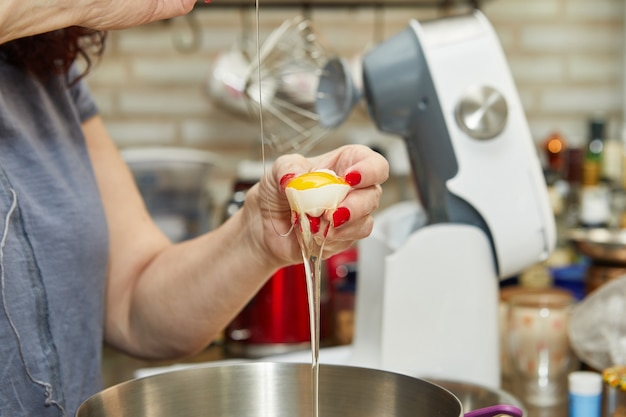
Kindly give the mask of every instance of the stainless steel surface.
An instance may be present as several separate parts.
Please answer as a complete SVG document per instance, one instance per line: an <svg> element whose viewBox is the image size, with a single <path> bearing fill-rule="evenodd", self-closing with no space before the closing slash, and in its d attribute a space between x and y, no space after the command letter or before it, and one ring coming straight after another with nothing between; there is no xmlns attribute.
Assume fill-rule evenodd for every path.
<svg viewBox="0 0 626 417"><path fill-rule="evenodd" d="M467 90L456 106L455 113L457 123L461 129L470 136L476 139L490 139L495 137L500 134L506 125L508 113L508 108L505 100L500 92L488 86L477 86Z"/></svg>
<svg viewBox="0 0 626 417"><path fill-rule="evenodd" d="M445 380L429 378L425 379L450 391L461 401L463 409L466 412L500 404L507 404L515 406L520 409L527 415L524 405L514 396L507 391L490 388L476 384L459 381Z"/></svg>
<svg viewBox="0 0 626 417"><path fill-rule="evenodd" d="M227 417L259 417L263 416L282 417L306 417L311 415L311 364L251 362L250 363L200 367L167 373L130 381L109 388L95 395L82 404L75 417ZM462 406L458 399L447 391L426 381L398 374L370 369L332 365L320 365L320 415L326 417L392 417L458 417L462 416Z"/></svg>
<svg viewBox="0 0 626 417"><path fill-rule="evenodd" d="M164 147L127 147L120 152L128 165L149 212L156 224L173 241L180 241L195 237L213 228L213 197L211 191L211 175L215 167L223 163L223 159L210 152L197 149L170 146Z"/></svg>
<svg viewBox="0 0 626 417"><path fill-rule="evenodd" d="M602 228L595 228L591 229L574 229L568 233L569 240L573 243L576 249L593 260L620 263L626 263L626 230L614 230Z"/></svg>

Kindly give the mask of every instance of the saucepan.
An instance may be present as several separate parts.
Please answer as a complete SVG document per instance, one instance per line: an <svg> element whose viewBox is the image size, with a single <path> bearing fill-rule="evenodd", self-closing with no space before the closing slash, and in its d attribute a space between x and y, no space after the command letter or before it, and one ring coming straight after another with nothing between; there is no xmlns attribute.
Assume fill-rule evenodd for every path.
<svg viewBox="0 0 626 417"><path fill-rule="evenodd" d="M267 417L307 417L312 415L311 376L311 365L306 363L247 362L214 366L208 365L173 371L128 381L111 387L87 399L78 409L76 417ZM322 365L319 371L319 416L324 417L432 417L463 417L463 407L458 398L449 391L437 385L424 380L387 371L340 365ZM498 405L468 412L464 417L492 417L498 415L522 416L522 411L511 405Z"/></svg>

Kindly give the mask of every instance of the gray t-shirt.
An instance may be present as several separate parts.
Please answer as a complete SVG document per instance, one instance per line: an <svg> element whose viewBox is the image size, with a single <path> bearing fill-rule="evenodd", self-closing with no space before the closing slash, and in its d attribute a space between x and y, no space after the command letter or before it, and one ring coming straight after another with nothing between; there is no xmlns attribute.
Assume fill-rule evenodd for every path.
<svg viewBox="0 0 626 417"><path fill-rule="evenodd" d="M0 60L0 397L0 416L15 417L73 416L77 407L90 395L101 389L100 367L104 309L104 293L108 256L108 235L105 217L81 128L81 123L97 114L97 109L85 84L81 82L70 87L68 83L77 73L74 69L65 77L56 77L45 83L38 81Z"/></svg>

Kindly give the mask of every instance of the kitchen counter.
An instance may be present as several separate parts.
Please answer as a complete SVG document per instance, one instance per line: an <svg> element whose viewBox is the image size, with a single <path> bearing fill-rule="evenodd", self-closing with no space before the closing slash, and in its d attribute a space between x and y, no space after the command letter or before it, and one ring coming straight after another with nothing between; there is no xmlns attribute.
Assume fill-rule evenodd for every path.
<svg viewBox="0 0 626 417"><path fill-rule="evenodd" d="M568 417L569 413L567 405L560 405L562 406L538 408L540 407L529 407L527 410L528 414L524 417Z"/></svg>
<svg viewBox="0 0 626 417"><path fill-rule="evenodd" d="M221 344L215 343L210 346L198 354L182 360L164 361L151 361L138 359L127 355L109 346L105 345L103 349L102 361L103 383L105 388L128 380L134 378L136 371L142 369L146 368L168 366L176 364L187 363L191 364L228 359Z"/></svg>

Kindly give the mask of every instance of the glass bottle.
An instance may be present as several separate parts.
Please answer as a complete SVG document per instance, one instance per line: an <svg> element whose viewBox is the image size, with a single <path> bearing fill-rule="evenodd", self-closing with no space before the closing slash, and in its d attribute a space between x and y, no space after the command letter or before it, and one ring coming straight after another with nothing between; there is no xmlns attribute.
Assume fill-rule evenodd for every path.
<svg viewBox="0 0 626 417"><path fill-rule="evenodd" d="M600 182L602 169L602 161L604 145L604 133L605 121L601 118L594 118L589 121L589 137L585 157L583 164L582 183L583 186L595 186Z"/></svg>
<svg viewBox="0 0 626 417"><path fill-rule="evenodd" d="M547 168L554 173L560 178L564 177L566 172L567 156L567 144L565 139L559 132L553 132L547 137L543 143L543 149L546 158Z"/></svg>

